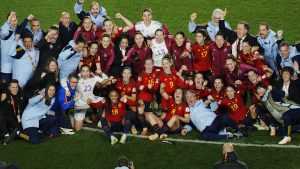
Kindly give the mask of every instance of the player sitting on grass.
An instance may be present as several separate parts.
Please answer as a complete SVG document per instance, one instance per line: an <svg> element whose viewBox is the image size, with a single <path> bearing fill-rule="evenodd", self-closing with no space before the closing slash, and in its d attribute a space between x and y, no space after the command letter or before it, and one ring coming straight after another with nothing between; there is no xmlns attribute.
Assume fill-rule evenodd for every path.
<svg viewBox="0 0 300 169"><path fill-rule="evenodd" d="M177 90L176 88L174 95L174 99L164 92L163 94L162 92L162 97L168 101L168 106L167 113L163 113L161 117L160 118L156 116L152 113L147 114L147 118L155 131L155 134L149 136L149 140L153 141L157 139L158 138L163 139L167 137L167 132L176 133L181 132L182 128L182 123L189 123L190 119L189 110L188 106L183 101L183 90L179 88ZM163 88L166 86L162 83L161 88Z"/></svg>
<svg viewBox="0 0 300 169"><path fill-rule="evenodd" d="M136 102L132 101L124 96L120 98L120 94L118 90L116 89L111 89L108 96L109 98L105 100L97 101L99 102L94 102L90 99L87 100L87 102L92 108L104 107L104 112L101 119L102 128L110 139L111 139L111 144L113 145L117 143L118 139L113 135L112 131L123 131L123 133L120 140L120 143L124 144L126 142L126 138L130 128L131 122L131 113L126 111L126 106L135 106L139 105Z"/></svg>

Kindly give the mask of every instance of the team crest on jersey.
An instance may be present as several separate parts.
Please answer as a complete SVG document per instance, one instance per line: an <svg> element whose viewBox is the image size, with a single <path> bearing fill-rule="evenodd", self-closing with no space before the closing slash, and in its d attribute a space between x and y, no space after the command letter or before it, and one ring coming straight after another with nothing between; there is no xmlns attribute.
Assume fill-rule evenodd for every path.
<svg viewBox="0 0 300 169"><path fill-rule="evenodd" d="M118 105L118 108L121 108L122 106L122 104L120 102Z"/></svg>
<svg viewBox="0 0 300 169"><path fill-rule="evenodd" d="M178 111L181 111L182 109L182 107L180 105L178 108Z"/></svg>
<svg viewBox="0 0 300 169"><path fill-rule="evenodd" d="M131 91L131 87L128 87L127 90L129 93Z"/></svg>

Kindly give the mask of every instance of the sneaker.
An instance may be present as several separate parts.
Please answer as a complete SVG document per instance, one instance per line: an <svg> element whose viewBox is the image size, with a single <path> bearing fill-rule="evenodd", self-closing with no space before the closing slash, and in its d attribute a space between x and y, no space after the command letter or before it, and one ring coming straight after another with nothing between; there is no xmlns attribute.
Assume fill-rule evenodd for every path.
<svg viewBox="0 0 300 169"><path fill-rule="evenodd" d="M4 139L3 144L6 145L10 143L11 142L11 138L10 135L6 135Z"/></svg>
<svg viewBox="0 0 300 169"><path fill-rule="evenodd" d="M149 136L149 140L151 141L155 141L154 140L158 139L158 137L159 137L157 133L154 134Z"/></svg>
<svg viewBox="0 0 300 169"><path fill-rule="evenodd" d="M229 132L227 132L226 135L227 135L227 139L234 139L233 133Z"/></svg>
<svg viewBox="0 0 300 169"><path fill-rule="evenodd" d="M60 130L63 135L72 135L76 133L74 132L73 129L64 128L60 127Z"/></svg>
<svg viewBox="0 0 300 169"><path fill-rule="evenodd" d="M237 133L233 133L233 139L239 139L244 136L243 135L241 132L240 132L235 132Z"/></svg>
<svg viewBox="0 0 300 169"><path fill-rule="evenodd" d="M136 135L138 133L134 125L133 127L132 125L131 129L131 133L134 135Z"/></svg>
<svg viewBox="0 0 300 169"><path fill-rule="evenodd" d="M111 145L115 145L118 141L118 140L115 136L111 136Z"/></svg>
<svg viewBox="0 0 300 169"><path fill-rule="evenodd" d="M274 127L270 127L270 136L276 136L276 128Z"/></svg>
<svg viewBox="0 0 300 169"><path fill-rule="evenodd" d="M126 134L122 134L121 138L119 142L122 144L125 144L126 142L127 135Z"/></svg>
<svg viewBox="0 0 300 169"><path fill-rule="evenodd" d="M258 124L256 124L252 125L258 129L256 130L269 130L269 127L267 126L262 126Z"/></svg>
<svg viewBox="0 0 300 169"><path fill-rule="evenodd" d="M146 128L142 130L141 135L143 136L147 136L148 132L148 129Z"/></svg>
<svg viewBox="0 0 300 169"><path fill-rule="evenodd" d="M101 128L102 128L102 124L100 119L99 122L97 124L98 127Z"/></svg>
<svg viewBox="0 0 300 169"><path fill-rule="evenodd" d="M84 121L88 124L94 123L88 118L90 117L85 117Z"/></svg>
<svg viewBox="0 0 300 169"><path fill-rule="evenodd" d="M167 138L168 135L166 134L161 134L159 138L162 140L166 138Z"/></svg>
<svg viewBox="0 0 300 169"><path fill-rule="evenodd" d="M291 142L291 137L290 136L286 136L277 144L283 145L288 143Z"/></svg>

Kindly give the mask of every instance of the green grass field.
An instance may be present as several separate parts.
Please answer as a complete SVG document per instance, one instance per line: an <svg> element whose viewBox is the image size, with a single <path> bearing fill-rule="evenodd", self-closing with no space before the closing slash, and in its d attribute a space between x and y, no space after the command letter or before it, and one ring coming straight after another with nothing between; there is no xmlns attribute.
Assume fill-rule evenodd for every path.
<svg viewBox="0 0 300 169"><path fill-rule="evenodd" d="M103 133L87 131L81 131L72 136L64 136L51 140L46 139L39 145L30 145L21 141L17 141L8 146L0 145L0 161L11 162L15 162L25 169L50 169L54 168L61 169L108 169L116 167L116 160L119 156L124 155L128 156L130 160L134 161L136 168L163 169L190 169L195 168L206 169L211 168L215 162L221 159L221 145L176 142L172 145L166 144L159 141L151 142L145 139L129 137L128 142L124 145L111 146L108 139ZM189 16L192 12L198 12L198 17L197 22L201 23L209 20L213 9L217 7L222 9L227 8L228 13L226 19L234 29L238 21L244 20L250 23L250 29L252 34L257 34L257 27L260 21L265 21L269 22L273 30L284 29L284 38L291 43L300 40L299 23L300 18L299 11L300 1L295 0L283 1L275 0L271 1L263 0L241 1L228 0L228 1L172 0L141 1L137 0L126 0L120 1L106 0L100 2L107 9L109 16L114 16L118 11L133 22L140 21L140 11L149 6L153 11L154 19L166 24L173 34L182 30L193 40L193 36L187 32L187 23ZM61 12L66 11L71 12L73 20L78 21L77 17L73 14L73 7L75 0L1 0L0 7L0 20L1 24L5 21L5 17L8 12L12 10L16 11L20 21L31 13L40 19L44 30L51 25L58 23ZM250 169L300 169L299 159L300 153L299 148L245 147L236 146L235 149L238 153L240 159L246 163ZM265 144L276 144L281 138L277 137L273 138L269 137L267 132L257 132L248 137L234 142L242 143ZM293 134L293 139L292 144L299 145L300 139L299 134ZM199 137L196 131L185 137L187 139L198 139ZM84 8L87 9L91 1L87 0ZM175 138L183 138L180 136L172 136ZM122 25L119 20L115 23Z"/></svg>

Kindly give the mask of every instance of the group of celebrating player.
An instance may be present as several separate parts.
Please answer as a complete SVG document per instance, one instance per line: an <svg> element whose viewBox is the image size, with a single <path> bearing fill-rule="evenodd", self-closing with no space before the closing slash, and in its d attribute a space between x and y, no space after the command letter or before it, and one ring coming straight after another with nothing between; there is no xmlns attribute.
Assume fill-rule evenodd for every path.
<svg viewBox="0 0 300 169"><path fill-rule="evenodd" d="M15 11L8 12L7 19L1 28L1 76L0 130L6 145L19 136L33 144L41 143L41 133L50 138L65 134L71 134L82 129L84 121L88 123L96 122L105 132L113 145L119 142L124 144L128 133L138 134L137 129L141 129L141 136L149 135L149 140L164 139L170 134L178 133L185 135L194 128L200 131L202 139L211 140L233 139L249 135L254 129L263 130L270 130L270 136L280 135L285 137L278 144L285 144L291 141L291 133L299 130L300 110L299 83L299 44L289 45L282 37L282 31L273 32L265 21L259 24L259 35L255 36L249 35L249 23L242 21L238 23L235 31L225 22L226 10L214 9L211 20L205 24L195 25L196 13L191 14L188 26L189 32L195 34L195 42L190 41L182 31L172 35L164 24L152 19L152 10L147 8L141 12L143 21L133 23L118 12L114 18L123 20L126 26L120 27L116 25L103 6L96 2L91 3L89 13L83 10L84 0L77 0L73 9L81 21L79 25L72 21L68 12L62 12L59 24L51 26L46 33L40 27L41 22L31 14L19 25ZM119 141L113 134L115 130L123 133ZM150 127L154 131L152 135L148 134Z"/></svg>

